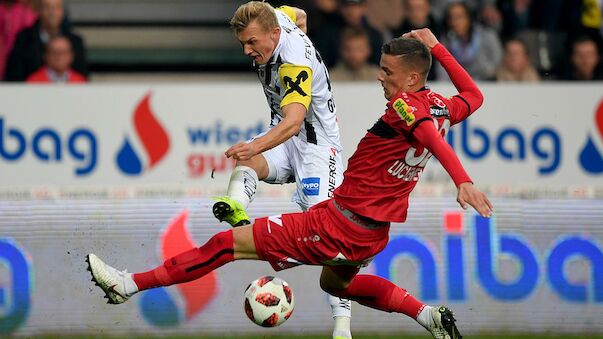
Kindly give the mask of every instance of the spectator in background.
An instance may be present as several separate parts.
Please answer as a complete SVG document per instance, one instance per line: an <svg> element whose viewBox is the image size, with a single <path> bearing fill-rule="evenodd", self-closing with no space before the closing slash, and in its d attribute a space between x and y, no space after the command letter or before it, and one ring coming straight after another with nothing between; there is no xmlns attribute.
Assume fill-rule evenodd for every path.
<svg viewBox="0 0 603 339"><path fill-rule="evenodd" d="M468 72L471 76L477 80L493 80L495 77L495 72L501 61L502 57L502 48L501 43L495 31L489 28L484 27L472 19L471 12L468 6L462 2L456 2L450 4L446 10L444 30L441 41L449 50L451 53ZM439 79L446 79L445 71L439 65L437 71Z"/></svg>
<svg viewBox="0 0 603 339"><path fill-rule="evenodd" d="M401 0L367 0L367 19L371 26L380 32L384 41L388 41L394 38L392 31L398 27L403 20L405 15L403 5Z"/></svg>
<svg viewBox="0 0 603 339"><path fill-rule="evenodd" d="M521 40L516 39L512 39L506 42L504 55L501 67L496 72L496 81L503 81L535 82L540 81L540 77L530 60L527 47Z"/></svg>
<svg viewBox="0 0 603 339"><path fill-rule="evenodd" d="M332 67L336 64L339 57L339 43L341 28L345 25L339 11L339 5L338 0L311 0L309 6L299 6L307 11L308 25L308 35L311 39L315 47L320 54L322 59L328 68Z"/></svg>
<svg viewBox="0 0 603 339"><path fill-rule="evenodd" d="M405 17L400 26L393 31L393 36L398 37L413 30L424 28L428 28L433 32L435 36L440 36L441 30L440 26L431 14L430 0L404 0L404 9ZM427 80L435 80L435 68L432 67L428 75Z"/></svg>
<svg viewBox="0 0 603 339"><path fill-rule="evenodd" d="M45 46L50 40L53 37L61 35L66 37L70 41L74 55L73 69L87 77L88 73L85 57L83 40L79 36L66 29L67 25L62 25L65 19L63 1L61 0L40 0L39 9L39 18L34 25L18 34L14 47L8 59L5 80L10 81L25 81L29 76L43 65L44 53Z"/></svg>
<svg viewBox="0 0 603 339"><path fill-rule="evenodd" d="M502 0L497 3L503 17L503 22L500 34L504 41L515 36L522 31L531 28L532 24L532 17L533 15L531 6L532 4L532 0Z"/></svg>
<svg viewBox="0 0 603 339"><path fill-rule="evenodd" d="M375 81L380 68L367 62L371 55L371 50L368 35L362 29L354 27L348 27L343 30L341 38L341 57L340 61L337 65L330 73L331 79L335 81Z"/></svg>
<svg viewBox="0 0 603 339"><path fill-rule="evenodd" d="M564 0L561 10L563 14L559 23L560 28L568 34L568 42L572 42L578 38L585 36L589 36L599 44L603 43L602 39L603 19L603 3L599 0Z"/></svg>
<svg viewBox="0 0 603 339"><path fill-rule="evenodd" d="M73 61L74 57L69 39L63 36L55 36L47 43L45 55L46 65L42 67L27 78L26 82L31 83L82 83L86 82L86 78L79 73L71 69L71 65Z"/></svg>
<svg viewBox="0 0 603 339"><path fill-rule="evenodd" d="M397 37L412 30L423 28L430 28L434 35L439 36L441 32L441 28L432 15L431 12L430 0L404 0L404 9L405 17L400 26L393 30L393 35Z"/></svg>
<svg viewBox="0 0 603 339"><path fill-rule="evenodd" d="M584 36L577 39L573 42L570 63L567 68L562 80L576 80L580 81L597 80L603 80L603 68L600 61L600 54L595 40L588 36Z"/></svg>
<svg viewBox="0 0 603 339"><path fill-rule="evenodd" d="M502 24L502 16L496 5L498 0L465 0L464 2L473 13L478 13L477 18L486 26L499 31L500 27ZM446 9L451 3L460 0L431 0L432 13L437 21L443 22Z"/></svg>
<svg viewBox="0 0 603 339"><path fill-rule="evenodd" d="M341 13L345 23L345 25L362 29L368 34L371 50L371 56L369 61L374 64L379 64L379 60L382 46L384 41L380 32L369 23L366 16L368 7L365 0L342 0Z"/></svg>
<svg viewBox="0 0 603 339"><path fill-rule="evenodd" d="M30 7L28 2L16 0L0 0L0 80L4 78L6 62L15 42L17 35L20 31L33 25L37 18L37 15L34 10Z"/></svg>

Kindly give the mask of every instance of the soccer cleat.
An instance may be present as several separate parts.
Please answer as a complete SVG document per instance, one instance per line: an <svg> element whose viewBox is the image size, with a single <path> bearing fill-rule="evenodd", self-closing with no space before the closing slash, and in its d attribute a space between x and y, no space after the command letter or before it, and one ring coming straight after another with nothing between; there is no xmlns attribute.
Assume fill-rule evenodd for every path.
<svg viewBox="0 0 603 339"><path fill-rule="evenodd" d="M220 197L216 199L217 201L213 206L212 210L214 215L220 222L225 221L234 227L250 224L250 220L245 210L242 205L238 202L234 200L229 197Z"/></svg>
<svg viewBox="0 0 603 339"><path fill-rule="evenodd" d="M432 307L430 311L431 315L431 323L428 329L432 334L434 338L439 339L461 339L462 337L457 328L455 324L455 319L453 316L453 312L445 306L440 306L438 307Z"/></svg>
<svg viewBox="0 0 603 339"><path fill-rule="evenodd" d="M129 278L126 270L120 271L106 264L94 254L88 254L86 260L88 264L87 270L91 272L93 282L104 291L108 304L121 304L128 300L129 297L126 292L126 284L125 280Z"/></svg>

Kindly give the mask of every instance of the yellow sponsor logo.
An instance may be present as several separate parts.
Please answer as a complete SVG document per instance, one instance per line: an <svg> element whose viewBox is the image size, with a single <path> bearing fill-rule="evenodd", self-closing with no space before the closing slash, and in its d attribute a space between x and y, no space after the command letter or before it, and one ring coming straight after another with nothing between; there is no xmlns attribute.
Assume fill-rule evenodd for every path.
<svg viewBox="0 0 603 339"><path fill-rule="evenodd" d="M311 99L312 90L311 86L312 80L312 70L306 66L299 66L288 64L283 64L279 70L279 76L285 91L281 103L281 107L293 102L300 103L304 105L308 109Z"/></svg>
<svg viewBox="0 0 603 339"><path fill-rule="evenodd" d="M403 121L405 121L408 126L411 126L415 121L415 116L412 112L412 110L408 105L403 99L399 98L393 103L393 107Z"/></svg>

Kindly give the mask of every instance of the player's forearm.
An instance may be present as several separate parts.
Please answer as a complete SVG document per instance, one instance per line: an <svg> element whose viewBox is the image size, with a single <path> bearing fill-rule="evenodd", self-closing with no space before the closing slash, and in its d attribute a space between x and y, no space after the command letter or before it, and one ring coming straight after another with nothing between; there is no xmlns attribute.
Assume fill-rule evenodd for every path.
<svg viewBox="0 0 603 339"><path fill-rule="evenodd" d="M413 135L417 141L429 150L438 160L449 174L457 187L464 182L472 182L455 153L451 147L437 131L434 125L429 121L423 121L414 130Z"/></svg>
<svg viewBox="0 0 603 339"><path fill-rule="evenodd" d="M289 119L289 120L285 118L276 126L270 130L264 135L252 141L257 145L261 152L271 149L281 144L295 135L299 133L301 126L301 122L293 119Z"/></svg>
<svg viewBox="0 0 603 339"><path fill-rule="evenodd" d="M478 109L483 104L483 95L474 81L466 71L456 60L440 42L436 46L431 49L432 55L438 60L449 76L458 91L460 96L467 101L472 112Z"/></svg>

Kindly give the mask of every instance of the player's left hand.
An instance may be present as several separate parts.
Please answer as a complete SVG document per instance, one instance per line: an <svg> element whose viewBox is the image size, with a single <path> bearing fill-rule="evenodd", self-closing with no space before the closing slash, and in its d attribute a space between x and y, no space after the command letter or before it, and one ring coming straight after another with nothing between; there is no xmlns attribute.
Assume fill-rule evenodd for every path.
<svg viewBox="0 0 603 339"><path fill-rule="evenodd" d="M481 216L488 218L492 216L493 212L493 207L491 203L484 193L475 188L473 184L469 182L466 182L459 185L458 188L457 201L463 209L467 209L469 205L473 207Z"/></svg>
<svg viewBox="0 0 603 339"><path fill-rule="evenodd" d="M233 158L236 160L242 161L251 159L254 156L260 153L260 151L253 142L248 143L244 142L241 142L229 148L225 153L227 158Z"/></svg>
<svg viewBox="0 0 603 339"><path fill-rule="evenodd" d="M439 42L437 38L429 28L423 28L421 29L413 30L409 32L402 35L403 38L410 38L415 39L421 42L430 50L436 46Z"/></svg>

